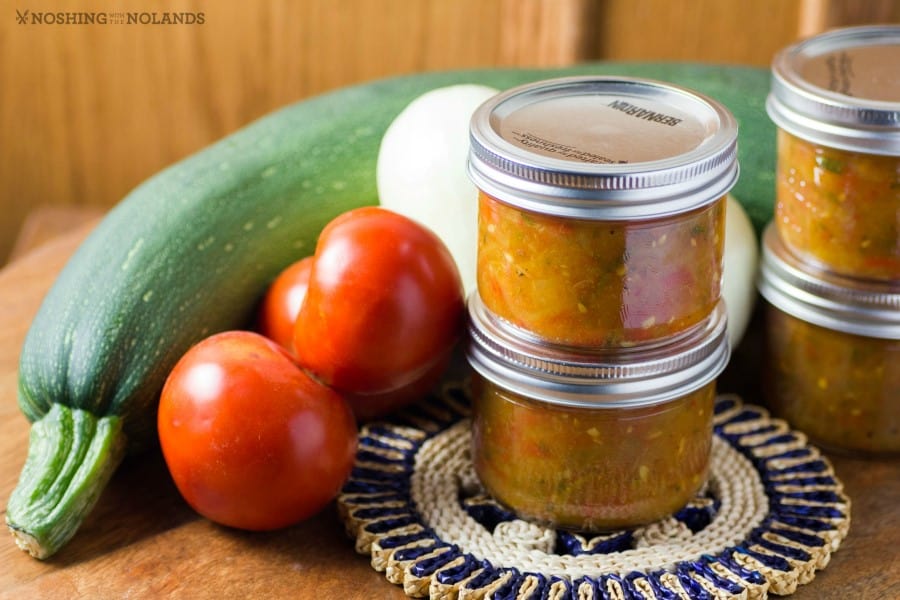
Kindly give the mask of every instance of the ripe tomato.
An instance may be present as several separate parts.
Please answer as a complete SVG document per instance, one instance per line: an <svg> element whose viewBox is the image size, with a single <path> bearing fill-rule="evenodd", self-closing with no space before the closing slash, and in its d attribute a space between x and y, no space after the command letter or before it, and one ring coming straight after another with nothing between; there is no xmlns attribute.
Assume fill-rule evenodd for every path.
<svg viewBox="0 0 900 600"><path fill-rule="evenodd" d="M365 207L344 213L326 226L318 240L306 297L297 318L294 333L294 348L299 363L347 398L357 417L363 420L382 415L416 399L437 382L461 333L464 322L464 299L461 279L454 260L443 242L430 230L406 217L379 207Z"/></svg>
<svg viewBox="0 0 900 600"><path fill-rule="evenodd" d="M267 530L285 527L313 515L336 496L352 468L357 440L356 424L347 403L337 393L307 376L277 344L255 333L236 331L214 335L191 348L177 363L164 385L158 412L158 432L165 461L181 495L198 513L219 524L249 530Z"/></svg>
<svg viewBox="0 0 900 600"><path fill-rule="evenodd" d="M259 309L257 330L263 335L274 341L293 353L293 338L294 324L301 305L306 294L313 257L309 256L293 263L283 270L270 285L264 297Z"/></svg>

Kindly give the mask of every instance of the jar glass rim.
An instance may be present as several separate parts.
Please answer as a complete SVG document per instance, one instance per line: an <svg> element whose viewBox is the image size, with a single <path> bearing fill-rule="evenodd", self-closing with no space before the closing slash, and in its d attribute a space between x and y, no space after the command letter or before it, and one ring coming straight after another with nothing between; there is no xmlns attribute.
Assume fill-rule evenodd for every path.
<svg viewBox="0 0 900 600"><path fill-rule="evenodd" d="M770 222L763 234L761 258L757 286L761 294L770 304L798 318L837 331L874 338L900 339L900 282L863 279L836 274L812 265L796 256L781 239L774 224Z"/></svg>
<svg viewBox="0 0 900 600"><path fill-rule="evenodd" d="M553 404L598 408L614 408L646 406L674 400L700 388L714 380L726 366L730 353L726 330L726 311L721 300L705 321L682 335L669 340L626 348L598 348L568 347L537 339L493 314L483 303L475 290L468 299L469 322L466 355L473 368L482 376L500 386L527 397Z"/></svg>

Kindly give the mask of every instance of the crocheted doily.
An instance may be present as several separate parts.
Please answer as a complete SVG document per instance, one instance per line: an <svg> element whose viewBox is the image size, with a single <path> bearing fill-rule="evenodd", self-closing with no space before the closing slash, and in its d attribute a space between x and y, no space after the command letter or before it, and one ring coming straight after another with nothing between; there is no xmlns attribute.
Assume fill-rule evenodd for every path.
<svg viewBox="0 0 900 600"><path fill-rule="evenodd" d="M520 520L489 498L480 487L470 459L469 401L465 385L449 384L437 395L385 421L363 427L355 467L338 500L339 513L359 553L370 555L372 567L411 596L438 599L459 598L673 600L712 598L766 598L769 592L785 596L814 578L816 571L825 567L849 530L850 503L827 460L800 434L755 405L744 404L737 396L720 396L716 401L711 465L708 485L684 509L664 520L636 529L596 535L558 531Z"/></svg>

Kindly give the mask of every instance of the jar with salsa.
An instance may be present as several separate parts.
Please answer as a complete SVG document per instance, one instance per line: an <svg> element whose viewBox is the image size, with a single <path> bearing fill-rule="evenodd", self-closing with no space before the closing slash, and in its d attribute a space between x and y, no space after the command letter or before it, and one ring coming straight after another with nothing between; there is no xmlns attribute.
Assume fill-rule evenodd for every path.
<svg viewBox="0 0 900 600"><path fill-rule="evenodd" d="M576 77L557 79L519 87L490 99L475 112L471 123L470 176L479 189L477 287L486 307L507 322L550 343L575 346L622 348L674 338L701 324L720 301L724 244L725 196L737 180L736 121L726 108L714 100L674 85L638 79L607 77Z"/></svg>
<svg viewBox="0 0 900 600"><path fill-rule="evenodd" d="M882 280L900 280L900 76L900 25L858 27L835 30L792 45L776 55L772 65L772 88L767 103L768 113L778 127L775 222L780 234L792 251L821 268L849 276Z"/></svg>
<svg viewBox="0 0 900 600"><path fill-rule="evenodd" d="M648 524L683 508L706 482L709 466L715 381L729 357L724 308L720 302L703 323L685 336L647 348L611 349L576 352L527 337L488 310L475 292L469 299L470 332L467 356L474 369L473 392L473 465L486 492L521 518L546 525L580 531L603 531Z"/></svg>
<svg viewBox="0 0 900 600"><path fill-rule="evenodd" d="M790 252L771 225L764 234L759 289L768 304L766 314L766 400L773 413L784 418L818 444L830 450L859 455L900 455L900 282L882 282L845 277L810 266Z"/></svg>

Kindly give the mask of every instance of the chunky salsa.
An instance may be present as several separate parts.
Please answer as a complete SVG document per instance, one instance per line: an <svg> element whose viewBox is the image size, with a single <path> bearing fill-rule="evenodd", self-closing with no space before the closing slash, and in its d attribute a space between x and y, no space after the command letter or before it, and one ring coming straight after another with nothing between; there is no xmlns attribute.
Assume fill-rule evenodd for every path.
<svg viewBox="0 0 900 600"><path fill-rule="evenodd" d="M724 198L691 212L653 220L603 221L574 219L527 212L480 193L477 286L485 305L501 318L553 343L622 347L665 338L687 330L708 316L720 298L724 243Z"/></svg>
<svg viewBox="0 0 900 600"><path fill-rule="evenodd" d="M776 184L776 223L782 237L795 253L837 273L859 277L887 280L900 279L900 157L875 155L839 150L813 143L779 130L777 146L778 160Z"/></svg>
<svg viewBox="0 0 900 600"><path fill-rule="evenodd" d="M803 321L769 305L767 313L768 373L766 380L767 400L773 412L782 417L823 446L852 453L900 453L900 340L866 337L836 331Z"/></svg>
<svg viewBox="0 0 900 600"><path fill-rule="evenodd" d="M678 510L694 496L707 479L711 443L714 382L672 401L647 407L610 409L572 408L536 401L508 391L476 375L473 387L473 459L475 470L489 494L523 518L553 526L583 531L602 531L650 523Z"/></svg>

